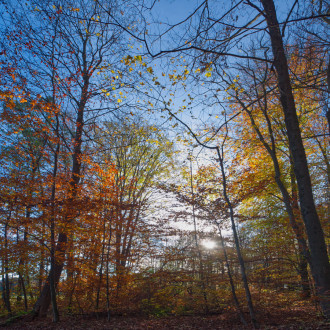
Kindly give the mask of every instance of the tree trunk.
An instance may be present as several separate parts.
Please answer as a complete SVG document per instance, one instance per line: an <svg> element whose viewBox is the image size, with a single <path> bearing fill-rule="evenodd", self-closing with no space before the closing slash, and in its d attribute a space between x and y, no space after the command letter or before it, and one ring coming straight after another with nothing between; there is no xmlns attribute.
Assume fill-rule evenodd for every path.
<svg viewBox="0 0 330 330"><path fill-rule="evenodd" d="M309 298L311 295L309 284L308 269L308 263L310 263L310 253L307 247L306 241L304 235L303 228L301 228L301 215L298 202L298 195L297 190L296 181L293 168L292 158L290 155L290 173L291 185L292 197L291 195L293 213L295 217L293 220L295 221L295 226L297 229L295 232L298 243L298 273L300 277L301 281L301 286L303 298Z"/></svg>
<svg viewBox="0 0 330 330"><path fill-rule="evenodd" d="M312 190L312 186L305 151L302 140L290 79L287 61L283 44L282 36L280 30L273 0L261 0L264 9L272 46L274 61L274 66L276 70L281 103L283 109L290 150L293 158L295 176L297 180L302 217L305 224L311 255L312 273L315 283L322 310L326 318L330 318L330 268L324 236L320 221L317 213Z"/></svg>
<svg viewBox="0 0 330 330"><path fill-rule="evenodd" d="M326 99L327 101L330 97L330 58L329 60L327 70L327 84L328 89L327 94L328 94ZM328 132L330 136L330 109L329 104L326 100L326 116L328 124Z"/></svg>
<svg viewBox="0 0 330 330"><path fill-rule="evenodd" d="M101 256L100 269L99 274L99 278L97 287L96 306L95 305L96 311L97 311L99 307L100 291L102 282L103 274L104 255L105 249L106 228L106 219L104 215L103 230L102 247Z"/></svg>
<svg viewBox="0 0 330 330"><path fill-rule="evenodd" d="M222 183L224 198L228 207L229 211L231 224L233 233L236 250L238 259L240 266L241 275L245 292L252 324L254 328L259 328L256 318L250 291L247 278L244 260L241 252L240 245L235 223L234 214L233 208L229 197L227 193L227 185L226 176L224 168L223 159L219 149L219 147L216 148L219 163L222 176Z"/></svg>
<svg viewBox="0 0 330 330"><path fill-rule="evenodd" d="M288 215L291 227L294 233L298 243L299 260L298 261L299 265L297 270L301 280L301 286L305 297L310 297L310 292L308 282L308 277L307 262L310 262L310 254L304 235L304 231L298 219L301 213L298 205L295 180L293 169L292 159L290 156L290 175L292 190L292 199L289 193L283 182L282 175L276 152L276 145L271 122L267 112L267 105L262 111L266 121L269 135L271 143L269 143L265 140L264 136L257 125L251 112L244 105L240 100L240 103L248 114L252 125L259 139L272 159L275 173L275 181L281 192L286 211Z"/></svg>
<svg viewBox="0 0 330 330"><path fill-rule="evenodd" d="M76 130L74 142L74 148L72 158L73 160L70 185L71 191L69 192L70 196L68 204L71 205L74 201L77 195L78 185L80 180L81 164L81 153L82 137L84 122L84 111L88 97L89 77L85 75L84 78L84 84L82 91L80 102L78 108L78 112L76 122ZM58 251L58 256L55 261L53 270L51 269L50 273L34 308L35 315L45 316L50 305L50 299L51 295L50 290L50 276L54 276L52 282L56 287L58 283L64 266L65 256L67 248L68 237L67 232L63 231L58 234L58 242L55 251L56 257ZM64 218L67 223L71 222L75 215L68 215Z"/></svg>
<svg viewBox="0 0 330 330"><path fill-rule="evenodd" d="M67 235L64 233L59 233L58 240L56 248L56 253L55 251L57 257L54 263L54 267L51 270L44 285L40 295L34 307L34 312L35 316L43 317L47 315L47 312L51 302L51 293L50 288L51 278L53 282L55 287L55 289L59 281L64 264L65 250L66 252Z"/></svg>
<svg viewBox="0 0 330 330"><path fill-rule="evenodd" d="M4 226L4 247L5 251L4 264L4 269L5 273L4 280L4 289L5 287L4 294L4 298L6 307L9 313L11 314L12 310L11 311L10 294L10 287L8 271L9 271L8 266L9 261L8 260L8 248L7 229L8 226L6 222ZM11 211L10 211L8 219L11 217Z"/></svg>
<svg viewBox="0 0 330 330"><path fill-rule="evenodd" d="M200 280L201 284L205 307L205 313L207 314L209 313L209 309L207 295L206 290L205 279L204 268L201 251L200 248L197 236L197 226L195 212L195 202L193 185L192 174L192 163L190 159L190 186L191 190L192 210L192 214L194 226L194 233L195 245L198 253L199 261Z"/></svg>
<svg viewBox="0 0 330 330"><path fill-rule="evenodd" d="M23 291L24 303L25 311L29 310L28 309L27 297L25 284L24 279L20 271L18 272L19 278L19 282L21 287L22 293Z"/></svg>
<svg viewBox="0 0 330 330"><path fill-rule="evenodd" d="M111 318L110 299L110 292L109 273L109 263L110 247L112 235L112 231L111 226L110 224L109 232L109 236L107 249L106 264L106 292L107 310L107 319L109 322Z"/></svg>
<svg viewBox="0 0 330 330"><path fill-rule="evenodd" d="M219 232L219 235L225 259L225 262L229 279L231 290L234 302L238 313L242 323L246 326L248 325L246 321L237 297L234 283L233 278L231 272L230 266L227 253L226 248L223 237L222 235L220 226L217 224Z"/></svg>

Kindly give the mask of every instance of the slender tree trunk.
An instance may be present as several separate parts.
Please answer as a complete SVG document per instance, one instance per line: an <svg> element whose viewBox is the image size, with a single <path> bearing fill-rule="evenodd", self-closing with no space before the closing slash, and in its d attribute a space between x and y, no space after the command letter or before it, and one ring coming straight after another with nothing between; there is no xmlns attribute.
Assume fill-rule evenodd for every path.
<svg viewBox="0 0 330 330"><path fill-rule="evenodd" d="M7 234L8 236L7 229L8 226L6 222L4 226L4 246L5 250L4 265L5 276L4 277L4 283L5 291L4 298L6 307L9 313L11 314L12 310L11 311L10 294L10 287L9 278L8 271L9 273L9 268L8 263L9 265L8 256L8 241ZM11 210L9 216L8 218L12 217L11 216Z"/></svg>
<svg viewBox="0 0 330 330"><path fill-rule="evenodd" d="M301 214L297 200L295 185L295 177L292 170L293 166L291 156L290 159L290 175L292 190L292 199L290 196L288 191L283 182L280 166L276 152L276 145L271 122L267 112L267 105L262 111L267 123L267 127L271 143L269 143L265 140L264 136L258 127L250 110L245 107L243 103L239 99L239 101L249 116L252 125L259 139L272 159L275 173L275 181L281 192L286 211L288 215L291 227L294 233L298 243L299 258L298 263L299 263L297 271L301 279L301 286L304 293L304 296L309 297L310 295L308 281L308 277L307 262L310 262L310 253L304 235L304 230L299 222L298 218Z"/></svg>
<svg viewBox="0 0 330 330"><path fill-rule="evenodd" d="M51 221L51 249L50 253L51 259L51 272L49 278L50 292L50 296L52 305L53 313L53 322L58 322L59 320L59 314L57 306L56 293L56 284L57 286L56 279L55 272L54 272L56 260L55 257L55 247L56 249L55 242L55 218L53 213Z"/></svg>
<svg viewBox="0 0 330 330"><path fill-rule="evenodd" d="M207 295L206 290L205 279L204 268L201 251L200 248L197 236L197 226L195 212L195 202L193 185L192 172L192 162L190 159L190 182L191 190L192 208L192 212L194 227L194 234L195 244L198 254L199 260L200 280L202 288L203 298L204 298L205 310L206 313L209 313L209 309Z"/></svg>
<svg viewBox="0 0 330 330"><path fill-rule="evenodd" d="M329 58L327 70L327 83L328 87L327 96L327 100L329 100L330 98L330 56ZM328 132L330 136L330 109L329 104L326 100L326 116L328 124Z"/></svg>
<svg viewBox="0 0 330 330"><path fill-rule="evenodd" d="M8 279L7 274L3 274L2 277L2 294L4 303L9 314L11 314L10 294L9 290Z"/></svg>
<svg viewBox="0 0 330 330"><path fill-rule="evenodd" d="M40 295L34 307L34 312L35 316L39 316L42 317L46 316L51 302L51 297L50 284L51 278L56 289L57 284L58 285L63 268L64 264L64 260L66 248L67 236L61 233L60 233L58 237L57 246L56 244L55 252L56 258L45 283L43 287Z"/></svg>
<svg viewBox="0 0 330 330"><path fill-rule="evenodd" d="M252 323L254 328L259 328L256 318L250 291L247 278L245 265L243 257L241 253L240 245L236 227L234 216L233 206L232 205L229 197L227 193L227 183L226 176L224 168L223 159L218 146L216 149L221 172L222 176L222 183L224 198L228 207L230 216L231 225L233 233L235 244L237 255L239 261L242 279L248 305L250 315Z"/></svg>
<svg viewBox="0 0 330 330"><path fill-rule="evenodd" d="M17 270L18 276L18 281L20 288L20 294L23 293L25 310L26 312L28 308L27 304L27 300L26 289L22 272L25 257L23 251L21 251L20 254L21 256L18 263L18 272ZM19 235L19 231L17 227L16 239L16 243L19 244L19 239L20 239Z"/></svg>
<svg viewBox="0 0 330 330"><path fill-rule="evenodd" d="M23 274L22 273L22 269L24 265L26 256L25 257L25 253L21 253L21 256L19 262L19 268L20 270L18 272L19 278L19 282L23 293L24 299L24 303L25 309L27 312L28 308L28 304L27 299L26 288ZM23 235L24 245L28 244L27 243L28 231L26 224L24 231L24 237ZM26 209L26 220L28 224L30 221L30 217L31 213L30 211L30 207L29 205ZM17 231L17 244L19 241L19 235ZM32 169L32 173L34 173L35 172L37 168Z"/></svg>
<svg viewBox="0 0 330 330"><path fill-rule="evenodd" d="M7 264L9 263L6 263L5 266L5 301L6 307L9 313L13 312L12 311L11 309L10 296L10 285L8 272L8 268Z"/></svg>
<svg viewBox="0 0 330 330"><path fill-rule="evenodd" d="M39 274L38 278L39 278L38 282L39 294L40 295L42 291L42 287L44 274L44 268L45 252L43 246L41 246L42 250L40 252L40 259L39 270ZM42 231L41 233L43 238L45 234L45 224L43 221L42 226Z"/></svg>
<svg viewBox="0 0 330 330"><path fill-rule="evenodd" d="M122 218L120 207L118 205L116 212L116 221L115 238L115 242L116 258L115 256L116 264L116 274L117 278L116 297L118 298L122 286L123 268L121 264L122 254L121 248L122 244L122 227L123 223Z"/></svg>
<svg viewBox="0 0 330 330"><path fill-rule="evenodd" d="M4 269L4 259L2 259L2 282L1 280L2 288L2 296L3 302L7 309L6 296L5 280Z"/></svg>
<svg viewBox="0 0 330 330"><path fill-rule="evenodd" d="M51 237L51 249L50 253L51 259L51 271L55 268L56 259L55 250L56 252L55 237L55 222L56 212L55 208L56 186L56 181L58 165L58 157L60 150L60 142L58 138L54 155L54 166L52 176L53 183L52 181L51 200L51 217L50 221ZM56 285L57 287L55 272L53 271L52 276L49 277L50 291L51 300L53 312L53 322L59 322L59 314L57 305L56 292ZM55 134L59 137L59 121L58 114L56 114L56 123Z"/></svg>
<svg viewBox="0 0 330 330"><path fill-rule="evenodd" d="M323 232L319 218L317 213L312 190L312 186L305 151L303 144L292 90L287 61L283 44L283 41L276 14L275 6L273 0L261 0L264 9L272 46L274 60L274 64L277 74L278 86L280 94L280 99L284 114L287 133L289 141L289 145L293 160L295 175L297 180L302 217L305 224L311 255L312 272L321 306L323 312L326 318L330 318L330 266Z"/></svg>
<svg viewBox="0 0 330 330"><path fill-rule="evenodd" d="M105 246L106 228L106 220L104 217L103 230L102 247L101 258L99 275L99 279L97 288L96 305L96 310L98 310L99 306L100 290L102 282L103 272L104 254L105 250Z"/></svg>
<svg viewBox="0 0 330 330"><path fill-rule="evenodd" d="M233 278L231 272L229 261L227 253L225 244L221 231L220 225L218 224L217 224L219 232L219 235L225 259L225 262L229 279L231 290L234 302L241 321L246 327L248 325L246 321L239 302L237 297L234 283Z"/></svg>
<svg viewBox="0 0 330 330"><path fill-rule="evenodd" d="M27 296L26 292L26 288L25 284L24 279L20 271L18 273L20 286L23 293L24 301L24 306L26 312L28 309Z"/></svg>
<svg viewBox="0 0 330 330"><path fill-rule="evenodd" d="M110 299L110 292L109 273L109 261L110 249L112 233L111 225L108 226L110 226L109 231L109 236L107 249L106 266L106 292L107 310L107 319L109 322L111 318Z"/></svg>
<svg viewBox="0 0 330 330"><path fill-rule="evenodd" d="M75 288L75 284L74 286L75 281L74 262L75 264L74 257L74 247L73 236L71 233L68 238L68 242L66 260L67 260L66 265L66 270L67 280L66 278L67 285L70 289L68 291L66 295L66 301L68 302L67 309L70 314L72 311L72 304L73 296Z"/></svg>
<svg viewBox="0 0 330 330"><path fill-rule="evenodd" d="M308 270L308 263L310 263L310 255L304 235L304 232L300 222L301 222L301 215L298 202L298 194L297 190L296 181L293 168L292 158L290 155L290 172L291 186L292 198L291 196L293 212L297 219L296 224L298 228L298 232L296 234L296 238L298 242L298 273L300 277L301 281L301 285L303 298L310 298L311 294L309 283Z"/></svg>

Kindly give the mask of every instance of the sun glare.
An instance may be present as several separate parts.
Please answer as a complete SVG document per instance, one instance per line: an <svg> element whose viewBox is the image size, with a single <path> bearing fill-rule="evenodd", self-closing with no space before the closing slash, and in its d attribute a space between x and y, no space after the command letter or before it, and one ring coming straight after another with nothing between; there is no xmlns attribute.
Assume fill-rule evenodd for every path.
<svg viewBox="0 0 330 330"><path fill-rule="evenodd" d="M216 243L214 241L208 240L206 240L202 242L202 245L207 249L212 249L216 247Z"/></svg>

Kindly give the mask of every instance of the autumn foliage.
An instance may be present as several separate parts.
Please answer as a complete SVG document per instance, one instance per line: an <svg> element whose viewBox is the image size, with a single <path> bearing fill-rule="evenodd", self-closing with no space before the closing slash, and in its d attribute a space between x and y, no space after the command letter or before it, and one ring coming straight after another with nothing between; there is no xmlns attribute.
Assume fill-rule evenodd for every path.
<svg viewBox="0 0 330 330"><path fill-rule="evenodd" d="M321 314L328 318L329 296L326 284L328 265L324 259L315 258L315 246L329 246L330 178L329 147L329 124L326 119L328 84L325 44L315 42L313 32L303 43L292 37L284 46L285 54L281 59L289 71L283 73L277 59L264 52L263 38L255 39L261 44L250 53L231 53L244 46L230 43L242 33L248 33L251 24L259 19L262 11L242 29L230 24L216 32L217 19L206 20L207 1L186 20L161 33L148 26L144 4L126 4L127 8L115 1L77 1L66 4L56 1L30 1L13 9L14 1L5 1L1 5L5 13L0 24L3 40L0 44L0 207L1 316L5 319L26 315L35 322L51 313L53 321L75 316L107 317L110 322L117 316L193 317L197 320L202 315L221 315L222 321L256 328L278 314L310 315L315 323ZM192 37L187 33L183 45L173 37L173 49L155 51L158 39L152 39L157 33L166 36L178 27L190 31L186 23L199 14L198 36ZM312 220L306 209L305 193L311 189L316 215ZM273 15L266 10L272 1L262 0L265 13L264 31L276 32L269 22ZM291 125L286 99L292 100L298 125ZM307 180L299 171L304 156L306 161ZM310 229L314 223L318 229L320 245ZM299 140L296 145L288 126L295 128ZM282 87L285 75L289 80L285 95ZM279 47L272 38L267 47ZM214 45L221 40L223 49ZM319 254L328 255L325 247ZM323 273L316 265L323 264Z"/></svg>

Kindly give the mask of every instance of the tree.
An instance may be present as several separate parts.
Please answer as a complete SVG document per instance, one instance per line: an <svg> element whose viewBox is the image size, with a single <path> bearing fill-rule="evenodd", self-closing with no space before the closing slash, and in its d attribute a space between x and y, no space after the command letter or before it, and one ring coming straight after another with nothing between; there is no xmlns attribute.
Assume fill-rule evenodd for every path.
<svg viewBox="0 0 330 330"><path fill-rule="evenodd" d="M62 6L60 2L51 3L48 1L36 2L31 1L26 7L18 5L16 10L11 11L12 3L6 4L12 23L16 22L15 31L10 31L6 34L16 35L17 29L19 37L13 39L8 51L17 52L24 41L28 42L27 50L23 52L17 61L24 62L24 67L20 66L22 76L26 78L32 91L38 88L44 94L52 93L53 101L56 107L61 109L61 116L68 118L73 123L68 128L73 141L64 141L72 154L71 175L70 183L67 194L67 204L74 204L77 197L82 174L81 170L83 154L82 152L85 129L89 130L94 123L94 118L102 113L102 109L91 111L92 99L106 94L107 90L118 84L113 79L104 81L100 84L100 79L95 78L102 68L114 65L121 51L122 43L119 42L121 31L107 13L119 14L120 10L118 6L113 3L100 6L97 2L74 1ZM64 259L67 248L71 243L69 234L63 230L58 235L55 255L59 254L50 272L50 276L37 303L34 308L36 314L45 315L49 305L51 294L49 284L52 277L56 287L64 265ZM76 215L71 209L64 217L63 221L68 225L73 222ZM31 15L35 17L37 23L31 23L30 19ZM113 55L115 48L119 52L115 60ZM40 86L40 79L45 79L45 84ZM63 111L65 107L68 107L67 114ZM55 123L54 131L59 131ZM56 177L56 165L53 170ZM114 58L110 61L110 55ZM112 107L116 110L116 104ZM69 273L67 277L72 277Z"/></svg>
<svg viewBox="0 0 330 330"><path fill-rule="evenodd" d="M311 183L306 156L301 136L294 98L291 85L288 66L281 33L276 15L275 7L272 0L262 0L262 4L264 8L273 51L274 61L274 66L277 72L277 77L281 103L284 114L290 149L292 154L295 175L297 180L301 210L307 233L311 254L312 273L324 315L328 318L330 317L330 304L329 300L330 284L330 266L328 258L324 235L315 206Z"/></svg>
<svg viewBox="0 0 330 330"><path fill-rule="evenodd" d="M310 261L309 250L305 238L304 230L300 222L300 211L297 199L295 193L295 177L291 175L291 196L285 178L282 173L287 170L283 167L281 159L284 155L286 147L278 141L286 140L286 135L282 137L282 130L279 124L283 119L278 111L277 97L274 91L273 79L266 65L266 67L259 71L257 67L245 67L240 78L234 81L227 81L231 78L222 78L227 82L228 86L232 86L229 90L230 97L238 107L237 111L243 111L244 113L236 119L239 123L237 133L245 135L244 141L250 136L254 134L249 127L243 127L246 122L250 121L252 128L265 150L271 158L275 172L274 177L282 196L283 202L290 220L291 226L296 236L300 252L300 265L298 268L302 281L302 286L307 297L309 295L307 261ZM298 102L300 108L310 108L307 104L309 102L307 95L301 96L296 87L295 91ZM249 148L245 148L243 152L249 152L252 148L253 143L251 140ZM292 158L288 149L289 156L287 161L292 164ZM246 153L243 158L252 159ZM295 76L299 76L299 72L295 71ZM294 61L294 54L291 60ZM302 120L302 113L299 118ZM257 152L260 153L259 146Z"/></svg>
<svg viewBox="0 0 330 330"><path fill-rule="evenodd" d="M216 14L217 12L215 4L204 1L195 9L191 15L162 33L162 38L153 40L149 37L139 38L146 43L147 51L154 57L166 54L190 52L192 67L197 63L201 64L204 71L208 70L207 76L211 76L212 67L226 68L230 65L242 65L237 59L255 60L272 64L271 69L275 70L277 79L277 88L281 104L292 157L294 170L297 181L301 211L307 233L311 254L312 272L324 314L328 319L330 310L328 300L330 268L327 253L323 230L316 210L308 166L300 130L290 78L286 54L283 43L283 37L287 23L285 21L281 32L277 17L274 2L270 0L260 0L262 8L249 0L247 4L238 2L224 8L219 18L210 15L212 4ZM175 30L185 29L186 40L179 39L178 43L168 49L162 49L159 40ZM238 14L232 25L234 12L238 13L239 8L251 12L254 18L242 24L235 24L238 20ZM256 48L252 39L245 48L241 43L249 38L250 32L254 34L261 30L259 45ZM273 57L269 59L263 49L268 44L272 47ZM261 17L265 18L266 26L259 28ZM270 40L266 41L262 31L266 30L269 34ZM195 16L199 17L197 26L193 24ZM288 21L296 4L288 12Z"/></svg>
<svg viewBox="0 0 330 330"><path fill-rule="evenodd" d="M134 238L137 231L143 231L143 217L150 198L154 188L155 181L167 172L172 152L172 144L161 132L157 127L140 122L138 119L136 123L105 122L99 132L98 142L103 146L111 146L104 149L104 153L101 157L113 163L117 171L115 176L116 196L117 206L113 212L113 231L115 236L116 262L116 270L119 283L121 279L121 273L124 273L133 247ZM116 288L120 290L120 283ZM126 205L130 207L123 207Z"/></svg>

